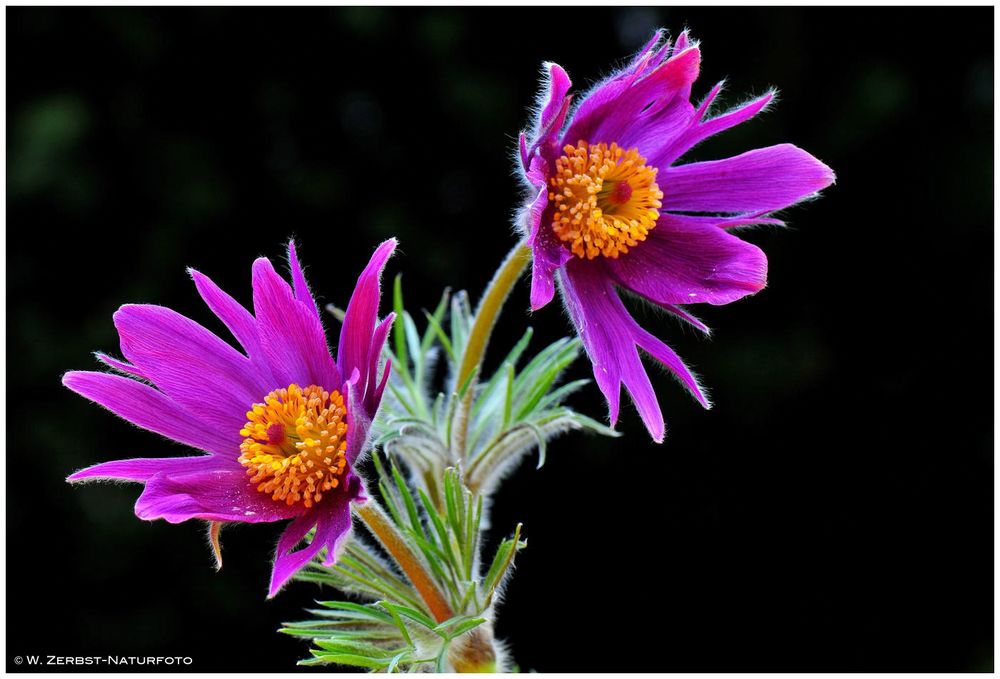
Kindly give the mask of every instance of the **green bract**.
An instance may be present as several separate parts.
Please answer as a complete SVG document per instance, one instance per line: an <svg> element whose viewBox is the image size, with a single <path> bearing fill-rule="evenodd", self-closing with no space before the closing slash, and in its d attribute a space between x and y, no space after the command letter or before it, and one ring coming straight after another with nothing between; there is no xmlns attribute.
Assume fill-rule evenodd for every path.
<svg viewBox="0 0 1000 679"><path fill-rule="evenodd" d="M308 620L286 624L281 632L313 640L312 656L302 664L333 663L378 671L453 670L473 663L477 669L504 669L502 655L493 640L492 624L498 592L509 575L517 552L526 546L518 524L487 560L481 554L486 521L484 503L500 478L526 455L537 450L539 467L545 461L546 441L568 430L587 430L614 436L614 431L564 405L565 399L589 381L581 380L559 385L560 374L580 355L580 341L562 338L532 356L526 355L533 334L530 328L507 353L496 372L481 382L477 371L462 385L456 378L475 319L464 291L451 296L446 290L434 312L424 312L423 332L404 307L400 277L394 285L395 326L392 347L383 351L392 365L392 376L378 417L372 427L376 447L368 489L443 596L454 615L437 621L417 589L388 556L378 535L371 541L356 530L331 568L314 561L299 573L298 579L328 585L365 602L321 601ZM443 358L443 391L438 388L438 366Z"/></svg>

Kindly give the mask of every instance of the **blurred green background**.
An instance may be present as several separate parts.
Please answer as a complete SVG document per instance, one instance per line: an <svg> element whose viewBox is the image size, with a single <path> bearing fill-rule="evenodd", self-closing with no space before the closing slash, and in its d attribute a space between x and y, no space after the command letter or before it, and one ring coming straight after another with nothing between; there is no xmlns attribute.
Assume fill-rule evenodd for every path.
<svg viewBox="0 0 1000 679"><path fill-rule="evenodd" d="M374 244L393 234L402 242L388 273L402 272L411 310L433 306L445 285L479 292L514 239L509 218L520 198L510 158L544 59L558 61L582 89L641 46L655 27L691 28L704 50L696 98L725 76L728 106L775 85L782 95L773 111L694 150L691 159L710 159L786 141L806 148L837 170L838 182L821 201L787 211L791 229L747 232L770 256L770 286L753 298L722 308L695 309L716 331L709 341L646 309L639 317L702 374L717 407L704 412L668 376L653 375L669 425L666 444L651 445L634 410L625 407L617 441L571 436L552 445L543 470L520 469L494 504L495 541L523 520L529 542L496 623L522 670L554 671L959 671L993 669L992 372L993 8L431 8L20 8L7 8L7 263L7 625L8 671L13 655L192 655L194 671L288 671L307 645L274 632L324 592L299 583L271 602L263 600L278 526L239 527L224 532L225 569L216 575L201 526L138 522L131 512L138 486L68 487L62 478L82 466L113 458L181 454L182 448L123 423L58 385L64 370L96 367L90 351L119 352L110 314L125 301L166 304L220 332L183 270L193 265L247 303L253 257L282 257L282 242L296 235L313 287L326 302L344 303ZM532 323L538 347L570 330L557 305L530 317L523 284L509 306L491 360ZM577 407L600 418L605 407L594 387L576 399Z"/></svg>

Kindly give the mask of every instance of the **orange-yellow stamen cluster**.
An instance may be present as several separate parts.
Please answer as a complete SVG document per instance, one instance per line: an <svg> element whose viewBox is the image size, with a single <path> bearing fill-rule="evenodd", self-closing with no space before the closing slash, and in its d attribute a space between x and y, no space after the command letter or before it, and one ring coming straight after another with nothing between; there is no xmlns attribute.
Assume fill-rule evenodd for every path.
<svg viewBox="0 0 1000 679"><path fill-rule="evenodd" d="M554 204L553 229L559 238L568 244L573 253L582 258L593 259L599 255L616 258L645 239L649 231L655 227L663 195L655 181L657 169L646 166L644 159L635 148L625 150L613 143L609 146L604 143L593 145L581 140L577 145L566 145L550 180L549 200Z"/></svg>
<svg viewBox="0 0 1000 679"><path fill-rule="evenodd" d="M255 404L247 414L248 421L240 433L245 439L241 445L240 463L247 467L247 473L260 492L269 493L275 501L283 501L289 506L301 501L307 509L320 501L324 493L338 487L347 465L345 454L347 425L343 396L338 392L328 392L315 385L304 389L292 383L287 389L278 389L267 395L262 403Z"/></svg>

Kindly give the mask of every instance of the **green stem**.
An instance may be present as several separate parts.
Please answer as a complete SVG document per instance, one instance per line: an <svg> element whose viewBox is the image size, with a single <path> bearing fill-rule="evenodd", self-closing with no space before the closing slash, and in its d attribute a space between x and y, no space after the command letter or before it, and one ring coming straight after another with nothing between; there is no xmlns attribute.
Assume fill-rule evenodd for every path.
<svg viewBox="0 0 1000 679"><path fill-rule="evenodd" d="M531 251L523 241L512 249L497 271L480 301L464 350L455 388L463 387L480 367L487 346L501 309L521 275L531 260ZM472 403L475 384L469 384L461 405L456 411L458 418L454 449L460 459L464 459L469 423L469 412Z"/></svg>
<svg viewBox="0 0 1000 679"><path fill-rule="evenodd" d="M473 372L480 364L499 313L511 291L530 261L530 249L523 243L519 243L508 255L497 271L483 296L477 311L464 352L456 384L459 386L464 385Z"/></svg>

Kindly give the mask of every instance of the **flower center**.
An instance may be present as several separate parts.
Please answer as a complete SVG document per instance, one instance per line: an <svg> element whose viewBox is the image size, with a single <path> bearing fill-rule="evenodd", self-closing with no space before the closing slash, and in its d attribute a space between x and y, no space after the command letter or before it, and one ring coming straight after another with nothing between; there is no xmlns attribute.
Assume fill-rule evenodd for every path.
<svg viewBox="0 0 1000 679"><path fill-rule="evenodd" d="M275 501L284 501L288 506L300 502L307 508L320 501L324 492L337 488L346 468L346 411L342 395L338 391L328 392L315 385L304 389L292 383L287 389L277 389L266 396L263 403L254 404L247 414L248 421L240 432L244 438L239 459L259 492L269 493Z"/></svg>
<svg viewBox="0 0 1000 679"><path fill-rule="evenodd" d="M593 259L599 255L616 258L645 239L649 231L655 227L663 195L655 181L657 169L648 167L636 148L625 150L613 143L590 145L583 140L563 148L564 155L557 159L555 171L550 179L549 199L554 205L553 229L559 238L568 244L573 253L582 258Z"/></svg>

